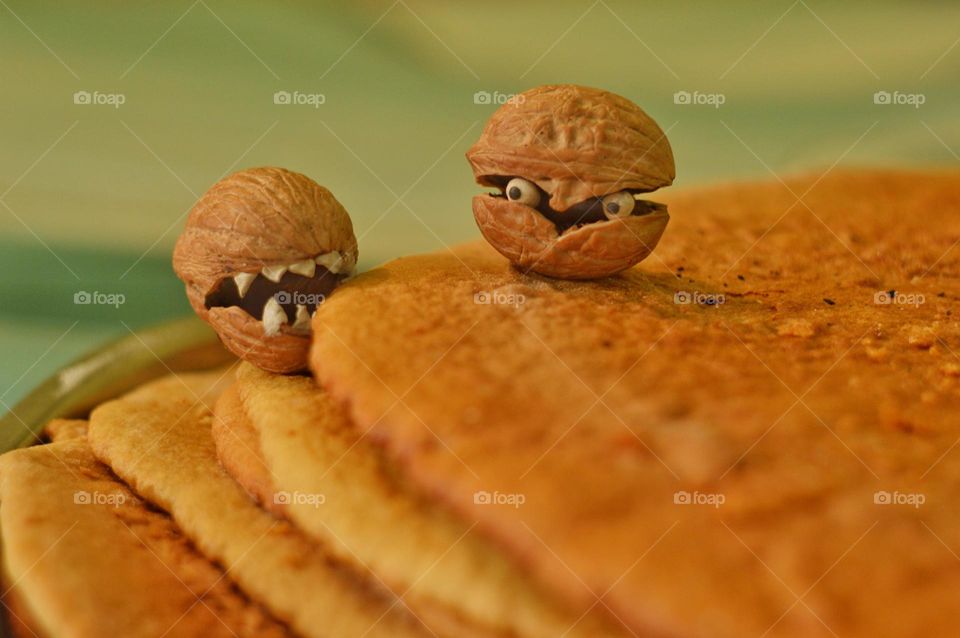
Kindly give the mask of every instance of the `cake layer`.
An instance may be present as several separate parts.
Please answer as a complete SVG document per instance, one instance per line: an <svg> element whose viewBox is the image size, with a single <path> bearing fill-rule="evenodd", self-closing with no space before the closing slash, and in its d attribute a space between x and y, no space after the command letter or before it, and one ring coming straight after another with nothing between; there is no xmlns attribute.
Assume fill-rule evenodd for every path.
<svg viewBox="0 0 960 638"><path fill-rule="evenodd" d="M257 463L245 463L235 476L242 485L258 485L268 478L273 484L274 495L264 499L280 503L294 523L345 561L351 562L402 597L411 610L439 635L582 636L625 635L624 629L594 613L561 607L530 580L521 568L505 559L499 550L460 521L408 489L375 447L350 423L345 410L334 402L308 378L273 375L242 363L237 373L242 409L234 405L235 395L228 391L217 405L216 416L235 425L236 436L222 435L224 452L241 446L241 440L259 446L268 470L262 474ZM252 427L257 437L242 434Z"/></svg>
<svg viewBox="0 0 960 638"><path fill-rule="evenodd" d="M146 385L125 396L97 407L90 417L89 438L96 455L146 499L169 512L177 524L205 555L223 565L237 585L303 637L369 636L417 637L430 635L385 588L370 585L288 523L260 509L219 465L211 433L213 394L196 390L231 377L218 373L171 376Z"/></svg>
<svg viewBox="0 0 960 638"><path fill-rule="evenodd" d="M699 636L942 635L960 622L954 594L960 584L960 522L954 504L960 500L960 330L955 316L960 290L960 173L835 172L778 182L726 185L669 195L671 221L658 250L639 267L603 281L570 282L520 274L483 242L398 260L356 277L338 290L314 315L312 368L320 384L347 407L359 430L379 442L404 478L508 551L544 585L574 604L603 606L641 635Z"/></svg>
<svg viewBox="0 0 960 638"><path fill-rule="evenodd" d="M224 571L201 555L167 515L150 507L95 459L84 437L80 437L11 452L0 457L0 531L3 537L4 566L10 621L24 635L91 637L116 636L155 638L161 635L173 637L277 637L293 635L259 606L237 590Z"/></svg>

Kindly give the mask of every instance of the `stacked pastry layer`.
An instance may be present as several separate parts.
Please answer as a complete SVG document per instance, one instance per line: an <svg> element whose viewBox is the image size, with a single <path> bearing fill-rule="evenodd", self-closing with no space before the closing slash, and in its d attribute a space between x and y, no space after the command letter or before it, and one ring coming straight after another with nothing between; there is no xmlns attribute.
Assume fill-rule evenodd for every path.
<svg viewBox="0 0 960 638"><path fill-rule="evenodd" d="M88 439L86 421L55 421L47 427L51 442L0 456L0 526L2 530L7 620L15 636L288 636L294 634L262 605L237 588L222 567L202 552L171 516L141 496L96 459ZM183 377L189 392L206 393L214 377Z"/></svg>

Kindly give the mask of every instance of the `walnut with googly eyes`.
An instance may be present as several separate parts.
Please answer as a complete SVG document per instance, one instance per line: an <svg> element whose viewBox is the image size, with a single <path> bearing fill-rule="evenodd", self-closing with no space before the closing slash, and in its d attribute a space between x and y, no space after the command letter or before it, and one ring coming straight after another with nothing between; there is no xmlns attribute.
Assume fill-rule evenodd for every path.
<svg viewBox="0 0 960 638"><path fill-rule="evenodd" d="M521 269L553 277L571 279L592 279L613 275L644 260L657 245L670 218L664 205L638 198L643 194L671 184L675 176L674 160L668 140L657 124L633 102L606 91L572 85L551 85L528 90L499 108L488 122L480 138L466 154L478 183L499 189L499 193L473 197L473 213L486 241Z"/></svg>

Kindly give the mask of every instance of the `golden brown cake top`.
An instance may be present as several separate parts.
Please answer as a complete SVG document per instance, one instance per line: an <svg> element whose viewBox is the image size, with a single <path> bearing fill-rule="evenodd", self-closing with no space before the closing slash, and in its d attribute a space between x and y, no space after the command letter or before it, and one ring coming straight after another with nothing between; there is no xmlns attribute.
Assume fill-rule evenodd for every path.
<svg viewBox="0 0 960 638"><path fill-rule="evenodd" d="M339 290L315 316L312 367L320 383L348 404L361 432L369 429L416 484L493 538L544 583L572 600L599 602L636 631L667 635L867 636L894 631L933 636L960 622L953 600L960 581L960 523L954 505L960 497L960 332L954 315L960 295L960 173L847 172L670 194L667 198L674 221L658 251L642 265L617 277L585 284L520 275L488 246L477 243L432 255L402 258L357 278Z"/></svg>

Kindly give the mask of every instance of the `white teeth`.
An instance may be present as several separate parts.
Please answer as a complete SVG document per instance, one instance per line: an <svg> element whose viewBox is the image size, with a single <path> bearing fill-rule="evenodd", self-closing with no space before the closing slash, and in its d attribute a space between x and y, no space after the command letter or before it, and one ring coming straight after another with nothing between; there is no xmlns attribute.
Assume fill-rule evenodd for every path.
<svg viewBox="0 0 960 638"><path fill-rule="evenodd" d="M268 336L273 336L279 333L281 324L282 326L288 322L286 314L281 306L274 297L270 297L263 308L263 313L262 322L264 326L264 333Z"/></svg>
<svg viewBox="0 0 960 638"><path fill-rule="evenodd" d="M317 264L334 274L349 274L353 272L355 257L349 254L342 254L338 251L332 251L320 255L313 259L306 259L282 265L264 266L259 273L271 282L279 283L287 271L309 278L315 276ZM249 273L238 273L234 278L241 298L246 295L257 275Z"/></svg>
<svg viewBox="0 0 960 638"><path fill-rule="evenodd" d="M310 325L311 317L305 305L298 304L295 320L292 328L297 331L302 332L310 332Z"/></svg>
<svg viewBox="0 0 960 638"><path fill-rule="evenodd" d="M293 273L301 275L305 277L314 277L316 266L317 265L315 261L308 259L306 259L301 261L295 262L288 266L288 270Z"/></svg>
<svg viewBox="0 0 960 638"><path fill-rule="evenodd" d="M234 276L234 280L240 296L242 298L245 296L256 277L256 273L240 273Z"/></svg>
<svg viewBox="0 0 960 638"><path fill-rule="evenodd" d="M316 264L323 266L332 273L336 274L340 272L344 264L344 258L337 250L317 256L315 259Z"/></svg>
<svg viewBox="0 0 960 638"><path fill-rule="evenodd" d="M261 273L269 280L278 283L289 267L285 265L280 265L278 266L266 266L262 268Z"/></svg>

